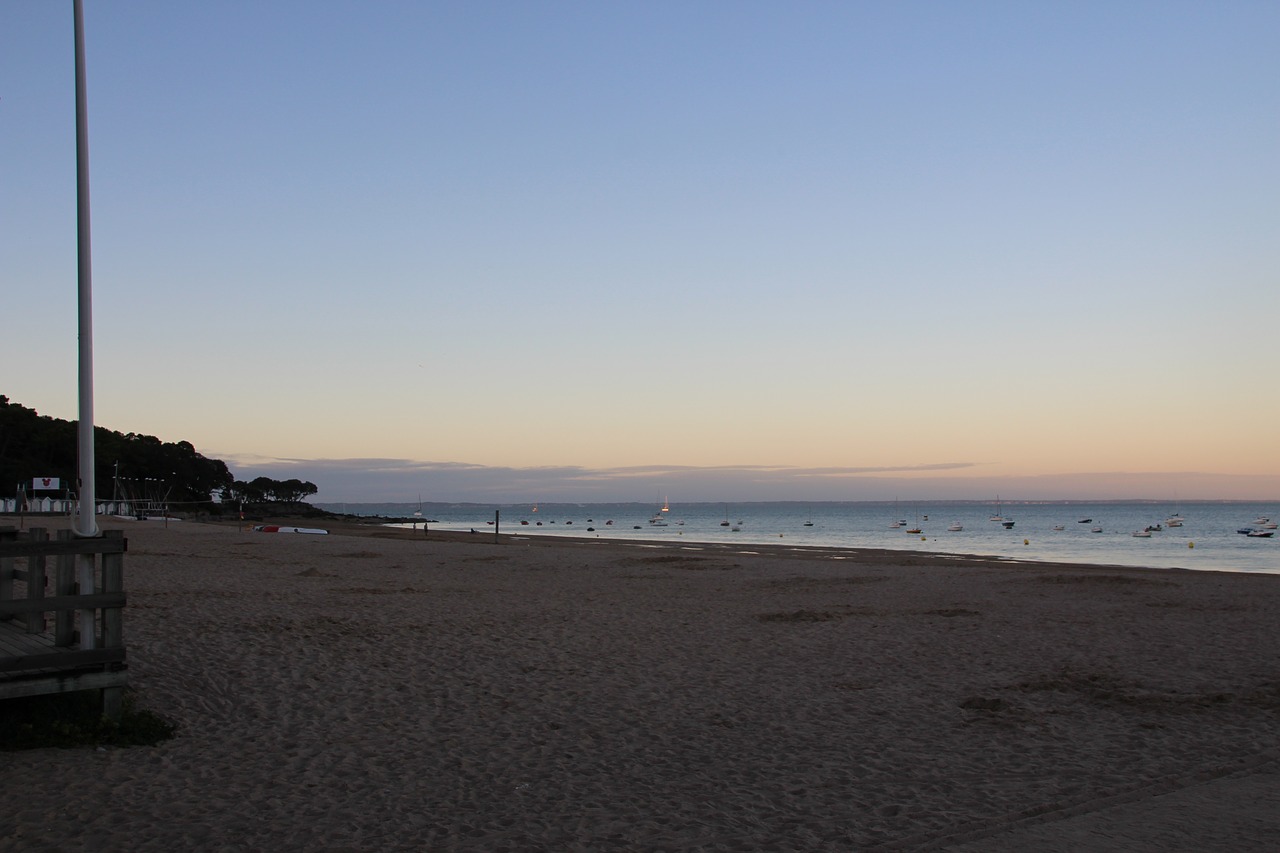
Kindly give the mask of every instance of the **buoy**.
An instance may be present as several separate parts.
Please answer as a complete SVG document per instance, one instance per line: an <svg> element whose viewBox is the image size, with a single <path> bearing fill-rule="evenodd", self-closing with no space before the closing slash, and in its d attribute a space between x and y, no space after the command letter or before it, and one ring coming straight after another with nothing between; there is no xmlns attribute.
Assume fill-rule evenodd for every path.
<svg viewBox="0 0 1280 853"><path fill-rule="evenodd" d="M1028 539L1024 539L1024 545L1029 545L1029 541Z"/></svg>
<svg viewBox="0 0 1280 853"><path fill-rule="evenodd" d="M1193 549L1195 546L1193 541L1189 541L1188 544L1188 548Z"/></svg>

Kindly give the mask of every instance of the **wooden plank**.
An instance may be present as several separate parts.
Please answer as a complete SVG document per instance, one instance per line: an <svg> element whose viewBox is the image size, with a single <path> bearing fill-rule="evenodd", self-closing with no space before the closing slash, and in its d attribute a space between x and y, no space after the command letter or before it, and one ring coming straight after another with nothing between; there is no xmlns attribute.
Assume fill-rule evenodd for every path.
<svg viewBox="0 0 1280 853"><path fill-rule="evenodd" d="M127 668L113 671L81 673L47 676L31 679L7 681L0 681L0 699L5 699L70 692L91 689L106 689L127 687Z"/></svg>
<svg viewBox="0 0 1280 853"><path fill-rule="evenodd" d="M88 595L55 596L33 599L4 602L0 601L0 619L8 618L16 615L36 613L42 614L49 611L107 608L118 608L127 605L127 595L122 592L104 593Z"/></svg>
<svg viewBox="0 0 1280 853"><path fill-rule="evenodd" d="M66 541L0 541L0 557L54 556L64 554L102 554L127 552L127 540L121 537L115 538L97 537L93 538L72 538ZM32 528L32 533L41 528Z"/></svg>
<svg viewBox="0 0 1280 853"><path fill-rule="evenodd" d="M0 658L0 673L10 673L28 670L46 670L76 669L90 665L103 664L123 661L127 655L123 648L109 649L103 648L84 650L60 650L50 653L29 655L16 657Z"/></svg>
<svg viewBox="0 0 1280 853"><path fill-rule="evenodd" d="M15 657L45 652L54 649L53 639L43 634L28 634L23 627L13 623L0 623L0 658L9 657Z"/></svg>

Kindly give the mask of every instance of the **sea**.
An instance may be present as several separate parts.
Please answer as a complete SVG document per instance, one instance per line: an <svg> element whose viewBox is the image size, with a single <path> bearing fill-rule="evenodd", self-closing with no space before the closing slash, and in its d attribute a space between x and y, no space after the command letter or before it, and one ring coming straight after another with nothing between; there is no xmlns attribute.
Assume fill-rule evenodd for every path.
<svg viewBox="0 0 1280 853"><path fill-rule="evenodd" d="M1280 533L1270 538L1243 536L1240 529L1265 528L1266 520L1280 520L1280 502L1225 501L1180 503L1137 501L1101 502L946 502L909 504L890 502L751 502L666 504L607 503L478 504L470 503L317 504L327 511L387 519L394 526L483 533L584 538L672 545L722 544L838 548L868 548L1000 557L1020 560L1280 574ZM1134 537L1133 532L1158 527L1149 537ZM996 514L1013 523L1011 528L991 519ZM1181 516L1181 526L1170 526L1169 518Z"/></svg>

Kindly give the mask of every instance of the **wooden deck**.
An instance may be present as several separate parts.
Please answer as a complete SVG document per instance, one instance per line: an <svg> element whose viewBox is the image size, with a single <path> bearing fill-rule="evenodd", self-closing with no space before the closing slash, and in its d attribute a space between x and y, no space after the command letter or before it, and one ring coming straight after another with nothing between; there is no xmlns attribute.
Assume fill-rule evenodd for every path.
<svg viewBox="0 0 1280 853"><path fill-rule="evenodd" d="M0 699L95 689L102 689L104 713L118 718L127 675L122 615L126 600L123 585L123 556L128 545L120 531L109 531L97 538L73 538L71 531L60 531L52 541L42 527L23 532L4 527L0 532Z"/></svg>

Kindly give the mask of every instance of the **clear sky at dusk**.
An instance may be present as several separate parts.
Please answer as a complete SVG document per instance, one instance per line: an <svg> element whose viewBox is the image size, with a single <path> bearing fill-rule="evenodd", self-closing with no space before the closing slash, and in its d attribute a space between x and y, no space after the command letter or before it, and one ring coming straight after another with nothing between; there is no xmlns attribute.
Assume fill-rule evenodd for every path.
<svg viewBox="0 0 1280 853"><path fill-rule="evenodd" d="M217 2L85 0L93 227L97 424L191 443L244 477L288 474L318 483L321 500L496 499L888 499L918 496L1280 498L1280 344L1280 4L1269 2ZM49 416L76 418L76 265L72 2L6 0L0 7L0 271L4 287L2 393Z"/></svg>

